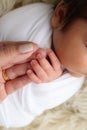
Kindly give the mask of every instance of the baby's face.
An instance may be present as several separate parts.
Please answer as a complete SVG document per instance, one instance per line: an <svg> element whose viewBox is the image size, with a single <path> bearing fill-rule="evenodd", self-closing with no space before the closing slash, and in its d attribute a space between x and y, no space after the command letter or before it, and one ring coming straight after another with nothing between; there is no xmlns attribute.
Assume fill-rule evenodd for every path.
<svg viewBox="0 0 87 130"><path fill-rule="evenodd" d="M71 24L65 32L60 31L58 28L54 29L53 32L53 44L55 52L63 66L73 75L76 76L80 76L87 75L87 21L85 20L80 19L78 20L77 20Z"/></svg>

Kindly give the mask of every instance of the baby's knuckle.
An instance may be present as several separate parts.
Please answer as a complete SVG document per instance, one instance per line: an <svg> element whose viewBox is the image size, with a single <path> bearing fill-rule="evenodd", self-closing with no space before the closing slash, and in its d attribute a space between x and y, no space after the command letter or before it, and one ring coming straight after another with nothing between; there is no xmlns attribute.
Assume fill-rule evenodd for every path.
<svg viewBox="0 0 87 130"><path fill-rule="evenodd" d="M62 70L60 69L57 73L58 77L59 76L62 74Z"/></svg>
<svg viewBox="0 0 87 130"><path fill-rule="evenodd" d="M47 71L49 70L49 65L46 65L44 66Z"/></svg>

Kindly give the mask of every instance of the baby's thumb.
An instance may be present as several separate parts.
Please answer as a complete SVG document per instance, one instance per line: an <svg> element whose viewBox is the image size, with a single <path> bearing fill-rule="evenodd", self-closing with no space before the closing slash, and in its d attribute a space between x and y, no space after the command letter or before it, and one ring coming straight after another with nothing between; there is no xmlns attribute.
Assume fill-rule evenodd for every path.
<svg viewBox="0 0 87 130"><path fill-rule="evenodd" d="M15 61L15 57L19 56L21 53L22 55L26 53L29 53L27 54L31 56L33 52L35 52L37 49L38 48L36 44L29 42L4 42L0 44L0 67L4 66L9 63L12 59Z"/></svg>

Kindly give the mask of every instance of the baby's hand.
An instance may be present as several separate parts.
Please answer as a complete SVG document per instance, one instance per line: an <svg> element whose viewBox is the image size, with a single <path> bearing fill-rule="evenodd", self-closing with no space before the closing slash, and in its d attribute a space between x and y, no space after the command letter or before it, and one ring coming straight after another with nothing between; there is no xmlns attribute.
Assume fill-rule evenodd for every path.
<svg viewBox="0 0 87 130"><path fill-rule="evenodd" d="M32 68L33 69L29 69L27 72L29 78L32 82L39 83L44 83L52 81L58 78L62 73L62 71L60 63L54 52L50 49L47 49L47 55L50 61L50 62L48 61L46 57L41 54L42 53L37 54L36 59L31 61L30 63Z"/></svg>

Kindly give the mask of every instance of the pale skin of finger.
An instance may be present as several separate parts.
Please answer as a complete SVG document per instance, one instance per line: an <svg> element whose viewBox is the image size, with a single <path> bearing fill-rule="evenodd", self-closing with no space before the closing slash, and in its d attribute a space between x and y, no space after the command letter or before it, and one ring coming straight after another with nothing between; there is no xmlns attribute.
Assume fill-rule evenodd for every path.
<svg viewBox="0 0 87 130"><path fill-rule="evenodd" d="M5 80L3 79L1 67L0 70L0 84L5 83Z"/></svg>
<svg viewBox="0 0 87 130"><path fill-rule="evenodd" d="M29 83L31 82L28 76L27 75L23 75L25 76L22 76L13 80L10 80L4 84L3 83L1 84L0 82L0 103L10 94L23 87Z"/></svg>
<svg viewBox="0 0 87 130"><path fill-rule="evenodd" d="M47 49L47 54L49 57L52 65L55 71L61 70L61 66L60 62L55 54L51 49ZM59 66L58 67L58 65L59 65Z"/></svg>
<svg viewBox="0 0 87 130"><path fill-rule="evenodd" d="M1 99L2 101L5 97L6 98L7 95L10 94L18 89L22 87L28 83L30 83L32 79L33 82L37 82L38 84L37 79L38 81L38 77L35 77L36 75L35 76L33 72L31 76L30 74L30 79L28 74L28 76L26 75L27 76L22 76L13 80L9 81L5 84L5 88L3 83L2 85L4 90L2 92L3 95ZM18 72L16 76L20 76L21 74L25 74L25 71L27 67L26 68L27 65L23 66L22 66L21 70L23 67L25 68L24 71L20 72L19 70L19 74ZM40 67L37 72L39 72L39 75L41 73L40 69L39 71ZM44 81L44 82L48 82L49 80L49 79L45 80ZM52 80L55 78L53 77L52 76L50 80ZM43 72L43 76L44 78L44 74ZM53 73L49 74L51 75ZM49 71L51 72L51 70ZM16 71L16 68L15 69Z"/></svg>
<svg viewBox="0 0 87 130"><path fill-rule="evenodd" d="M40 54L37 55L37 57L38 61L44 70L49 74L53 72L54 70L59 73L59 76L62 72L61 65L58 59L55 54L51 49L47 49L47 54L50 60L51 64L49 64L48 60Z"/></svg>
<svg viewBox="0 0 87 130"><path fill-rule="evenodd" d="M52 67L46 58L42 56L39 60L38 58L38 60L41 65L41 66L38 64L32 64L32 67L35 72L34 74L32 70L32 74L29 75L28 73L28 77L34 82L37 82L38 83L40 79L40 77L42 81L46 81L44 80L48 78L47 75L50 76L48 75L54 74L54 70L56 69L52 68ZM18 76L24 75L25 74L27 70L31 68L30 63L23 63L25 64L17 65L16 65L6 70L6 73L9 78L9 79L13 79L17 77ZM55 63L54 62L55 66L59 69L57 69L58 71L58 75L57 75L58 77L61 73L60 68L58 68L59 64L60 66L59 61ZM57 61L55 56L54 53L51 57L51 61L53 58L55 62L55 59ZM35 75L36 72L37 75ZM49 71L46 71L47 70Z"/></svg>
<svg viewBox="0 0 87 130"><path fill-rule="evenodd" d="M31 57L29 57L28 61L30 61L34 59L36 59L36 55L40 53L41 54L45 57L46 57L46 49L40 48L38 50L31 55Z"/></svg>
<svg viewBox="0 0 87 130"><path fill-rule="evenodd" d="M43 82L49 82L54 80L59 77L62 73L62 69L60 68L60 64L58 60L57 62L55 55L53 53L49 52L51 55L50 56L48 55L50 60L52 63L51 63L44 57L40 54L37 55L38 63L36 60L35 62L37 63L31 64L34 72L36 73L37 78L38 78ZM29 79L30 77L33 82L34 82L33 78L31 77L30 76L32 75L29 75ZM53 63L54 61L56 63ZM55 66L56 69L54 69Z"/></svg>
<svg viewBox="0 0 87 130"><path fill-rule="evenodd" d="M30 63L28 62L24 63L23 63L12 66L13 65L9 65L5 66L7 67L6 71L5 71L8 78L9 79L15 79L16 77L24 75L28 69L31 69ZM34 53L33 54L30 58L27 59L29 62L31 58L32 61L32 59L36 59L36 54L39 53L41 53L44 57L46 54L45 50L40 48L41 49L39 49ZM0 82L1 81L3 80L4 83L3 77L2 79L2 75L0 72L1 76L0 80L1 78ZM2 72L2 71L1 70L1 72Z"/></svg>
<svg viewBox="0 0 87 130"><path fill-rule="evenodd" d="M20 45L23 45L27 43L28 44L31 42L17 42L19 43L15 42L5 42L1 44L0 42L0 56L1 58L0 63L0 67L2 67L2 69L6 69L14 65L14 64L18 64L26 62L29 57L37 50L38 50L38 46L36 44L32 43L31 43L33 46L33 50L30 51L22 54L23 53L19 53L18 47L20 47ZM7 57L8 55L8 59Z"/></svg>
<svg viewBox="0 0 87 130"><path fill-rule="evenodd" d="M23 42L0 42L0 101L4 100L7 96L9 93L13 92L12 90L16 91L14 90L19 89L19 87L22 87L29 82L30 82L29 78L28 77L26 74L27 77L23 78L24 77L14 79L14 81L9 81L5 83L5 80L3 79L2 72L3 69L9 69L7 68L11 67L16 64L20 64L26 62L33 53L37 51L38 47L36 44L30 42L26 42L22 41ZM14 83L17 87L16 89L12 89L13 88L15 88ZM18 84L18 85L15 84L19 83ZM9 90L11 89L11 91Z"/></svg>
<svg viewBox="0 0 87 130"><path fill-rule="evenodd" d="M18 77L18 76L22 76L22 75L26 74L28 69L31 69L30 63L28 62L26 63L25 63L17 65L11 67L6 70L6 74L9 79L14 79Z"/></svg>
<svg viewBox="0 0 87 130"><path fill-rule="evenodd" d="M45 50L40 48L41 49L39 49L35 52L29 57L28 54L26 54L28 58L27 57L24 61L20 62L21 63L13 66L13 63L7 64L6 67L2 67L2 69L6 69L6 74L9 79L13 79L17 77L18 76L24 75L25 74L27 69L31 69L31 67L29 61L33 59L36 59L36 54L41 52L41 54L45 56L46 55ZM1 75L1 78L0 79L4 81L2 77L2 73ZM24 55L24 54L23 53L23 55ZM24 63L23 64L23 62L24 62ZM26 62L26 63L25 64L25 62Z"/></svg>
<svg viewBox="0 0 87 130"><path fill-rule="evenodd" d="M48 74L53 72L53 69L51 65L47 59L40 54L38 54L37 57L37 59L44 71Z"/></svg>
<svg viewBox="0 0 87 130"><path fill-rule="evenodd" d="M32 70L28 70L27 73L30 80L36 83L41 83L41 81L35 74Z"/></svg>
<svg viewBox="0 0 87 130"><path fill-rule="evenodd" d="M14 64L7 65L6 68L7 66L6 73L6 74L9 79L13 79L17 77L25 74L28 69L32 69L31 68L29 61L33 59L36 59L36 54L39 53L41 53L44 57L46 54L45 50L40 48L41 49L39 49L34 53L33 53L31 57L30 57L25 60L29 62L19 64L12 66ZM0 79L2 79L2 75L1 73L1 78ZM4 69L4 68L3 67L3 69Z"/></svg>
<svg viewBox="0 0 87 130"><path fill-rule="evenodd" d="M27 74L16 78L12 80L10 80L5 83L5 81L1 83L0 81L0 103L10 94L23 87L29 83L31 82L31 81L27 75Z"/></svg>
<svg viewBox="0 0 87 130"><path fill-rule="evenodd" d="M25 63L18 65L13 66L9 68L5 71L7 76L9 79L10 80L17 78L19 76L21 76L27 73L27 70L31 69L30 63L28 62L26 63ZM40 83L41 82L39 78L37 78L37 76L33 73L32 69L31 71L28 71L28 77L32 80L33 78L33 82L38 83ZM40 68L39 69L40 74L42 74ZM38 71L38 70L37 69L37 71ZM29 74L29 72L30 72L30 73Z"/></svg>
<svg viewBox="0 0 87 130"><path fill-rule="evenodd" d="M6 68L9 68L6 70L6 74L9 78L10 79L15 79L13 80L9 80L9 81L5 83L5 82L2 77L2 71L1 69L0 76L0 81L2 82L1 87L0 98L2 102L8 95L9 94L10 94L20 88L21 88L28 83L30 83L30 80L28 76L27 78L27 75L26 76L22 76L21 75L22 75L26 74L27 68L28 69L30 69L30 63L25 63L21 64L12 66L14 64L10 64L6 65ZM40 83L40 80L36 79L35 80L35 76L34 78L35 82ZM42 50L40 49L37 51L39 52ZM45 54L44 51L41 53L44 53L43 55L45 55ZM35 56L32 56L32 58L35 58ZM17 76L21 76L20 77Z"/></svg>
<svg viewBox="0 0 87 130"><path fill-rule="evenodd" d="M19 77L15 79L11 80L7 82L6 81L5 88L6 94L8 95L23 87L29 83L31 82L28 76L26 75Z"/></svg>
<svg viewBox="0 0 87 130"><path fill-rule="evenodd" d="M8 94L11 94L12 92L16 91L17 89L22 88L24 85L26 85L27 83L30 83L30 80L27 75L26 76L18 77L18 76L20 76L20 75L24 75L26 72L27 69L29 68L29 63L23 64L22 65L15 65L15 66L13 66L12 68L10 68L5 71L8 71L8 74L7 74L7 72L6 72L6 74L8 76L8 74L9 74L11 78L12 78L11 76L13 75L13 76L15 76L15 77L13 77L14 80L10 80L9 81L5 83L5 80L3 79L3 77L2 77L2 71L0 71L0 103L8 96ZM14 75L13 75L13 72L14 72ZM12 72L12 70L14 71ZM15 80L14 78L16 78ZM17 78L16 77L17 77Z"/></svg>
<svg viewBox="0 0 87 130"><path fill-rule="evenodd" d="M7 96L7 92L6 94L5 85L2 83L0 83L0 104Z"/></svg>
<svg viewBox="0 0 87 130"><path fill-rule="evenodd" d="M44 82L45 78L47 78L47 74L46 73L43 69L38 63L36 60L32 60L31 63L32 68L40 80L41 79L41 77ZM43 75L44 75L44 76L43 77Z"/></svg>

